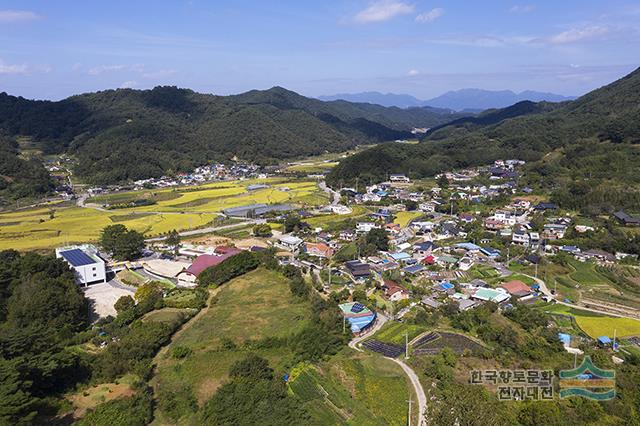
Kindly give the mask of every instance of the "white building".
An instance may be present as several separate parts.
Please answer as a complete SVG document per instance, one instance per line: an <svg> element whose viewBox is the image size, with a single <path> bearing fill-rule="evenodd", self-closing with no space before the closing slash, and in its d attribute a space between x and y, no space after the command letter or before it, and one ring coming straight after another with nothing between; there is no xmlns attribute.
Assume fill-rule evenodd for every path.
<svg viewBox="0 0 640 426"><path fill-rule="evenodd" d="M379 226L372 222L360 222L356 224L356 232L361 233L367 233L371 231L372 229L379 228Z"/></svg>
<svg viewBox="0 0 640 426"><path fill-rule="evenodd" d="M300 247L303 242L303 240L295 236L291 235L283 235L278 238L277 245L280 247L290 251L296 251Z"/></svg>
<svg viewBox="0 0 640 426"><path fill-rule="evenodd" d="M101 282L106 282L106 265L103 259L98 256L96 247L89 245L82 246L73 246L56 248L56 258L62 258L75 271L77 282L86 286L90 283Z"/></svg>
<svg viewBox="0 0 640 426"><path fill-rule="evenodd" d="M390 181L393 182L409 183L410 181L410 179L404 175L402 174L391 174L390 177Z"/></svg>

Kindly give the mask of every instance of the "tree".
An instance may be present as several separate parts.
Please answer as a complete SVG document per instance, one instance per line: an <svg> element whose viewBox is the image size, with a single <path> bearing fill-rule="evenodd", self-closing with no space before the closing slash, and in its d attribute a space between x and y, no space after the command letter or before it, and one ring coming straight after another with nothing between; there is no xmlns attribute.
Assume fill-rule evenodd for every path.
<svg viewBox="0 0 640 426"><path fill-rule="evenodd" d="M272 232L271 228L268 224L264 223L265 224L256 224L253 228L253 235L257 237L267 237L271 236Z"/></svg>
<svg viewBox="0 0 640 426"><path fill-rule="evenodd" d="M133 260L139 257L145 245L144 236L140 233L134 230L129 230L122 224L108 225L102 230L99 241L101 246L108 252L112 254L117 260Z"/></svg>
<svg viewBox="0 0 640 426"><path fill-rule="evenodd" d="M365 239L366 244L370 244L374 246L377 250L384 251L389 251L389 241L388 236L385 230L380 228L374 228L369 231L366 236Z"/></svg>
<svg viewBox="0 0 640 426"><path fill-rule="evenodd" d="M284 225L284 232L287 233L298 231L302 228L302 223L300 217L296 214L290 214L285 218Z"/></svg>
<svg viewBox="0 0 640 426"><path fill-rule="evenodd" d="M133 298L129 295L124 295L126 296L122 296L115 302L114 307L118 313L124 312L129 310L135 307L135 302Z"/></svg>
<svg viewBox="0 0 640 426"><path fill-rule="evenodd" d="M165 242L169 247L173 248L174 254L177 254L180 246L181 240L181 238L178 232L175 229L170 231L165 240Z"/></svg>
<svg viewBox="0 0 640 426"><path fill-rule="evenodd" d="M449 182L445 174L443 172L438 179L437 182L437 183L440 188L448 188L449 184Z"/></svg>
<svg viewBox="0 0 640 426"><path fill-rule="evenodd" d="M99 242L103 249L110 253L114 253L116 251L119 239L127 232L127 227L119 223L114 225L110 225L106 227L102 230L100 235Z"/></svg>

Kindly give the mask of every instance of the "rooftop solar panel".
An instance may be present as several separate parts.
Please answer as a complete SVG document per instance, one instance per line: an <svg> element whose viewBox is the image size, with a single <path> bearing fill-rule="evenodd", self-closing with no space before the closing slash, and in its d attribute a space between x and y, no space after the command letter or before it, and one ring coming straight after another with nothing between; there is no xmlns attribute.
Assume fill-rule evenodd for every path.
<svg viewBox="0 0 640 426"><path fill-rule="evenodd" d="M60 255L68 262L73 266L76 267L92 264L97 262L89 256L80 249L73 249L66 251L60 252Z"/></svg>
<svg viewBox="0 0 640 426"><path fill-rule="evenodd" d="M352 312L357 313L358 313L364 310L365 308L365 306L359 303L355 303L352 307L351 310Z"/></svg>

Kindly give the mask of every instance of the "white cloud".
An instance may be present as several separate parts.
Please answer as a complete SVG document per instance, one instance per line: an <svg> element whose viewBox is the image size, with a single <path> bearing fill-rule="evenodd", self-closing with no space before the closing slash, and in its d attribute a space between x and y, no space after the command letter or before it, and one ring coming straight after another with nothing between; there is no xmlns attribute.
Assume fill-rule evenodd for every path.
<svg viewBox="0 0 640 426"><path fill-rule="evenodd" d="M127 67L124 65L100 65L89 69L88 74L94 76L100 75L104 73L125 70Z"/></svg>
<svg viewBox="0 0 640 426"><path fill-rule="evenodd" d="M414 10L414 6L410 4L394 0L379 0L369 5L368 7L356 14L354 18L356 22L363 23L382 22L393 18L397 16L412 13Z"/></svg>
<svg viewBox="0 0 640 426"><path fill-rule="evenodd" d="M444 14L444 9L440 8L435 8L427 12L422 13L416 16L415 20L417 21L415 22L426 23L433 22Z"/></svg>
<svg viewBox="0 0 640 426"><path fill-rule="evenodd" d="M595 39L607 34L610 30L606 27L602 26L589 26L591 27L577 28L573 28L555 35L549 38L549 42L553 44L564 44Z"/></svg>
<svg viewBox="0 0 640 426"><path fill-rule="evenodd" d="M419 71L415 69L412 69L408 71L407 75L410 76L416 76L420 74L420 72Z"/></svg>
<svg viewBox="0 0 640 426"><path fill-rule="evenodd" d="M128 88L132 88L136 87L138 83L135 81L131 80L129 81L125 81L118 87L124 89Z"/></svg>
<svg viewBox="0 0 640 426"><path fill-rule="evenodd" d="M516 5L512 7L508 10L512 13L529 13L535 10L535 6L530 4L525 4L527 5Z"/></svg>
<svg viewBox="0 0 640 426"><path fill-rule="evenodd" d="M4 61L0 60L0 75L5 74L27 74L29 70L28 66L25 64L6 64Z"/></svg>
<svg viewBox="0 0 640 426"><path fill-rule="evenodd" d="M175 74L176 74L176 70L170 69L160 69L162 70L153 71L142 73L142 77L150 79L158 79L171 76Z"/></svg>
<svg viewBox="0 0 640 426"><path fill-rule="evenodd" d="M7 23L15 22L30 21L40 19L39 15L35 13L30 11L16 10L0 10L0 22L9 22Z"/></svg>

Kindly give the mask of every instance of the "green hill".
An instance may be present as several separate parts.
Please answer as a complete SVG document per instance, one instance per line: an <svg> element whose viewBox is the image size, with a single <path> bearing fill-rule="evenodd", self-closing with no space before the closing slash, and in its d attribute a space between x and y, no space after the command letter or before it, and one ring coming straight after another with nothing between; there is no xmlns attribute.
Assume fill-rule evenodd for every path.
<svg viewBox="0 0 640 426"><path fill-rule="evenodd" d="M0 93L0 130L11 136L29 136L44 153L69 152L78 158L77 175L89 182L102 184L158 176L169 173L190 170L209 161L223 161L235 157L267 164L277 160L318 154L328 151L342 151L360 145L411 137L410 129L415 126L428 127L444 123L458 117L447 111L428 108L399 109L340 101L326 102L308 98L279 87L263 91L255 90L235 96L216 96L173 87L157 87L151 90L109 90L75 96L57 102L29 100Z"/></svg>
<svg viewBox="0 0 640 426"><path fill-rule="evenodd" d="M473 119L462 119L440 127L418 145L382 144L346 159L333 169L329 177L330 184L339 186L358 177L366 181L384 179L388 173L406 173L414 177L427 177L449 169L486 164L501 158L519 158L529 162L528 184L541 186L553 192L555 200L570 208L586 209L595 212L629 206L640 201L637 185L640 181L637 171L640 166L640 68L622 79L587 94L574 101L554 105L544 104L519 104L500 110L487 112Z"/></svg>

